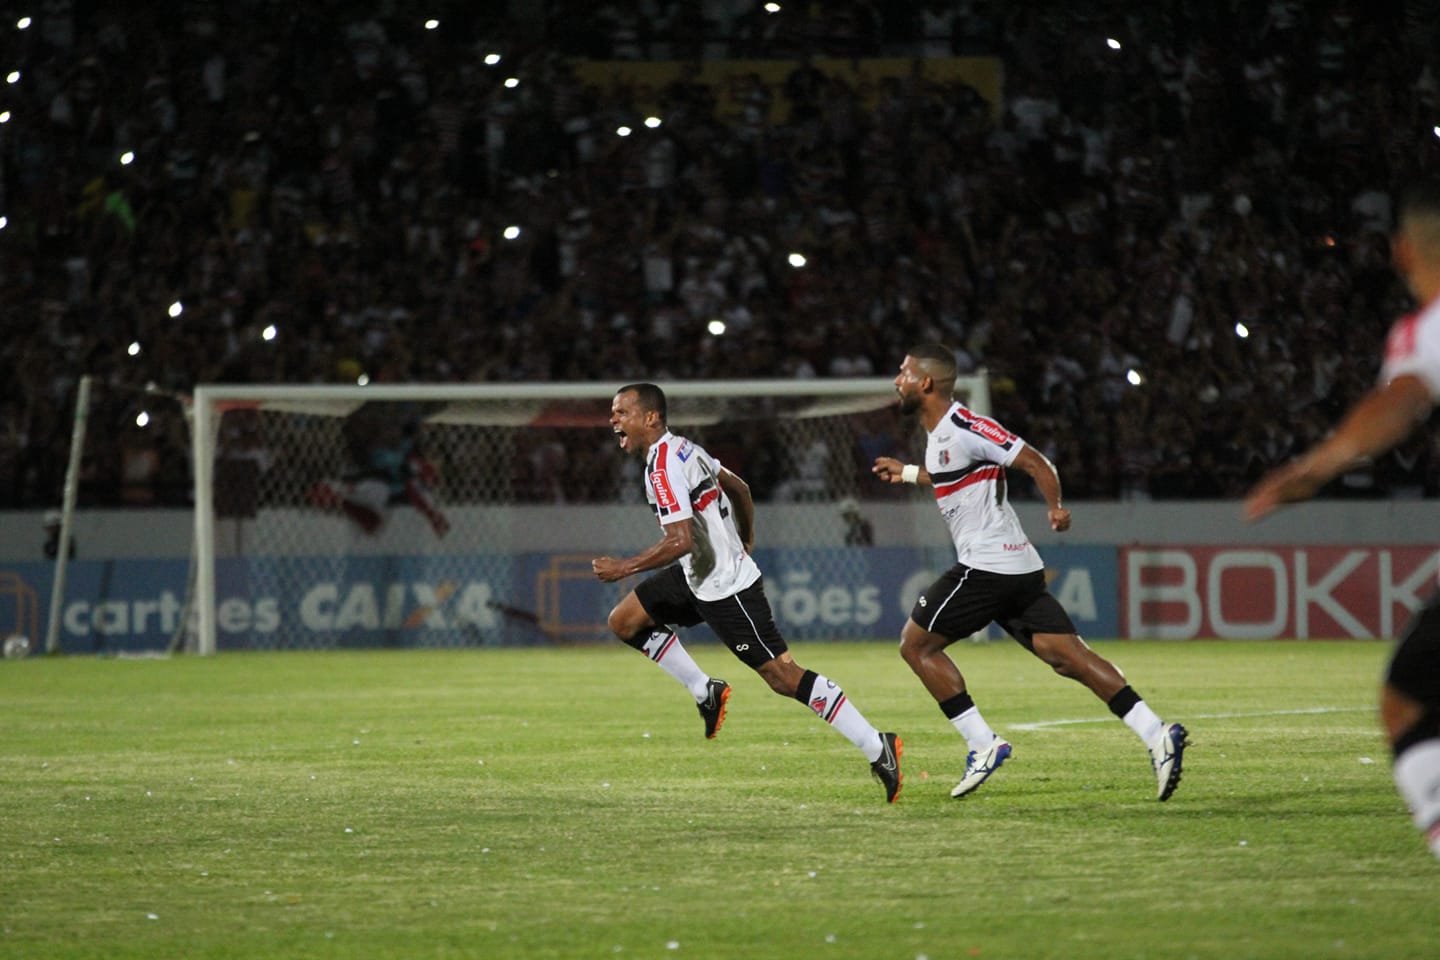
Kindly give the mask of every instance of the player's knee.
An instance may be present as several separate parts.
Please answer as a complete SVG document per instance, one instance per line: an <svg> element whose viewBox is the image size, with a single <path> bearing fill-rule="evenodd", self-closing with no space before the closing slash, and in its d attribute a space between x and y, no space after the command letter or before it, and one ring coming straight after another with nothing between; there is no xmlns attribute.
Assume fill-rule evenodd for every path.
<svg viewBox="0 0 1440 960"><path fill-rule="evenodd" d="M1032 638L1031 648L1037 657L1049 666L1061 677L1074 678L1080 675L1080 658L1083 648L1072 637L1053 635L1037 635Z"/></svg>
<svg viewBox="0 0 1440 960"><path fill-rule="evenodd" d="M607 625L616 637L622 640L628 640L643 630L648 624L648 618L644 615L643 608L622 601L611 611L607 620Z"/></svg>
<svg viewBox="0 0 1440 960"><path fill-rule="evenodd" d="M902 631L899 647L899 653L904 660L912 665L926 658L944 645L938 635L926 631L912 620L908 620Z"/></svg>

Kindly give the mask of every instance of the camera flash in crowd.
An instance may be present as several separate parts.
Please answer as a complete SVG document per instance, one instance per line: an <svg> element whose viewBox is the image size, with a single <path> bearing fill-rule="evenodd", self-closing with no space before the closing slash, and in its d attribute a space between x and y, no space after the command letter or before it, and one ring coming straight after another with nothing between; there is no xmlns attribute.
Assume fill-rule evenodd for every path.
<svg viewBox="0 0 1440 960"><path fill-rule="evenodd" d="M1122 49L1122 44L1116 38L1107 38L1106 43L1109 48L1116 51Z"/></svg>
<svg viewBox="0 0 1440 960"><path fill-rule="evenodd" d="M262 339L266 341L274 341L278 335L278 328L273 324L269 324L262 330L261 335Z"/></svg>
<svg viewBox="0 0 1440 960"><path fill-rule="evenodd" d="M18 82L21 78L21 72L17 70L9 73L6 78L7 82L12 85Z"/></svg>
<svg viewBox="0 0 1440 960"><path fill-rule="evenodd" d="M127 348L127 354L132 357L139 356L142 350L140 343L137 341L132 341Z"/></svg>
<svg viewBox="0 0 1440 960"><path fill-rule="evenodd" d="M520 80L515 77L510 77L505 80L503 84L506 88L511 89L518 87Z"/></svg>
<svg viewBox="0 0 1440 960"><path fill-rule="evenodd" d="M515 240L521 235L521 227L514 225L506 227L502 233L503 237L508 240Z"/></svg>
<svg viewBox="0 0 1440 960"><path fill-rule="evenodd" d="M645 126L650 129L656 129L662 125L662 121L659 117L653 116L647 116L644 121Z"/></svg>
<svg viewBox="0 0 1440 960"><path fill-rule="evenodd" d="M147 411L142 410L136 415L135 422L137 426L142 428L147 427L150 422L150 416Z"/></svg>
<svg viewBox="0 0 1440 960"><path fill-rule="evenodd" d="M502 59L501 55L497 53L489 53L484 58L483 62L489 66L494 66L499 64Z"/></svg>
<svg viewBox="0 0 1440 960"><path fill-rule="evenodd" d="M31 26L32 18L28 16L22 16L16 23L16 28L19 30L26 30Z"/></svg>
<svg viewBox="0 0 1440 960"><path fill-rule="evenodd" d="M793 267L798 269L805 266L808 261L804 255L798 252L792 252L787 259L789 264Z"/></svg>
<svg viewBox="0 0 1440 960"><path fill-rule="evenodd" d="M3 111L0 111L0 124L8 123L11 118L11 112L7 110Z"/></svg>
<svg viewBox="0 0 1440 960"><path fill-rule="evenodd" d="M1235 335L1239 338L1244 339L1248 338L1250 334L1248 327L1243 322L1236 322L1234 329Z"/></svg>
<svg viewBox="0 0 1440 960"><path fill-rule="evenodd" d="M432 31L438 28L440 24L439 20L431 18L433 19L427 19L424 25L425 29Z"/></svg>
<svg viewBox="0 0 1440 960"><path fill-rule="evenodd" d="M617 135L621 137L629 137L633 130L627 125L620 125L616 131Z"/></svg>
<svg viewBox="0 0 1440 960"><path fill-rule="evenodd" d="M707 329L710 334L717 337L723 335L726 330L726 325L723 320L717 318L709 321L707 325Z"/></svg>
<svg viewBox="0 0 1440 960"><path fill-rule="evenodd" d="M1144 382L1144 378L1140 372L1134 368L1130 368L1126 373L1126 380L1133 386L1141 386Z"/></svg>
<svg viewBox="0 0 1440 960"><path fill-rule="evenodd" d="M184 308L182 302L178 300L169 305L168 314L171 318L178 318L183 312Z"/></svg>
<svg viewBox="0 0 1440 960"><path fill-rule="evenodd" d="M775 14L780 12L782 8L780 4L775 2L767 2L764 6L765 11L769 14Z"/></svg>
<svg viewBox="0 0 1440 960"><path fill-rule="evenodd" d="M135 154L131 151L124 151L119 158L119 162L124 166L130 165L135 160Z"/></svg>

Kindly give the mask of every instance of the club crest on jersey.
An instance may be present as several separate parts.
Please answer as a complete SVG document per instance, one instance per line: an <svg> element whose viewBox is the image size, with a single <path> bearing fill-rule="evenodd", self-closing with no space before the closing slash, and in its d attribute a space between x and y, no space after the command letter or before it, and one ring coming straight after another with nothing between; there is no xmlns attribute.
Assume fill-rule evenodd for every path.
<svg viewBox="0 0 1440 960"><path fill-rule="evenodd" d="M939 453L939 462L941 466L948 466L952 460L949 451L946 449L942 449Z"/></svg>

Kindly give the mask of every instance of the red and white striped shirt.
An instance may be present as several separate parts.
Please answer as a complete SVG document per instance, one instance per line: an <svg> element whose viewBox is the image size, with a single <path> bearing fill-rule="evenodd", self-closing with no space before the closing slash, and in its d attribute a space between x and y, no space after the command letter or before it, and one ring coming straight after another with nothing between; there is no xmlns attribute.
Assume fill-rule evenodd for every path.
<svg viewBox="0 0 1440 960"><path fill-rule="evenodd" d="M959 562L978 569L1005 574L1021 574L1043 569L1043 562L1029 540L1008 500L1005 468L1012 464L1026 443L993 420L980 416L956 401L928 437L925 464L933 484L938 507L949 528Z"/></svg>
<svg viewBox="0 0 1440 960"><path fill-rule="evenodd" d="M713 601L731 596L751 585L760 577L760 569L745 551L726 496L718 481L721 464L698 444L667 431L647 452L645 482L647 499L662 526L688 518L692 519L693 549L679 559L691 590L701 600Z"/></svg>

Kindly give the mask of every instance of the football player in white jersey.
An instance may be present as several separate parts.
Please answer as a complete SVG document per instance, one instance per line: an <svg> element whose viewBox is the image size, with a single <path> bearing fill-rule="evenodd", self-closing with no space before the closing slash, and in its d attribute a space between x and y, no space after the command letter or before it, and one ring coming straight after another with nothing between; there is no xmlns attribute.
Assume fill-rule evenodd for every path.
<svg viewBox="0 0 1440 960"><path fill-rule="evenodd" d="M1024 532L1007 496L1007 468L1014 466L1032 477L1046 502L1052 529L1067 531L1072 517L1062 504L1060 477L1048 459L993 420L977 415L952 398L957 370L953 352L933 342L910 349L895 380L902 412L917 414L928 436L924 468L887 457L877 458L872 472L890 483L919 483L931 486L956 548L957 563L919 595L901 635L900 653L968 745L965 773L951 794L963 798L984 783L1010 756L1013 748L984 721L955 662L945 648L994 622L1059 674L1084 684L1136 733L1149 750L1160 802L1170 798L1181 778L1187 731L1181 724L1165 724L1110 662L1099 656L1079 637L1068 614L1047 590L1042 560Z"/></svg>
<svg viewBox="0 0 1440 960"><path fill-rule="evenodd" d="M833 681L796 663L774 621L759 569L752 558L754 508L748 485L696 443L668 430L666 394L655 384L639 383L622 387L613 398L610 423L623 451L646 459L645 494L661 526L662 538L643 552L627 558L597 557L591 563L599 580L610 583L644 571L657 570L626 595L609 615L608 625L620 640L644 653L690 691L699 706L707 738L714 738L724 719L731 686L701 670L672 629L705 622L742 662L757 672L776 693L801 701L863 752L890 803L895 801L902 786L900 738L874 728Z"/></svg>
<svg viewBox="0 0 1440 960"><path fill-rule="evenodd" d="M1412 186L1400 199L1398 231L1392 241L1392 260L1420 309L1394 323L1387 339L1384 360L1377 384L1349 410L1332 433L1309 451L1263 478L1248 494L1243 507L1248 520L1260 519L1282 504L1311 498L1333 478L1392 449L1425 423L1440 397L1440 182L1432 180ZM1406 626L1394 650L1380 692L1381 721L1393 752L1394 782L1434 855L1440 858L1440 592L1436 592Z"/></svg>

